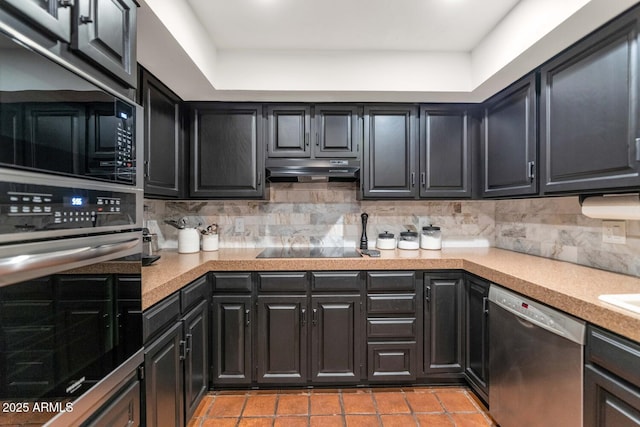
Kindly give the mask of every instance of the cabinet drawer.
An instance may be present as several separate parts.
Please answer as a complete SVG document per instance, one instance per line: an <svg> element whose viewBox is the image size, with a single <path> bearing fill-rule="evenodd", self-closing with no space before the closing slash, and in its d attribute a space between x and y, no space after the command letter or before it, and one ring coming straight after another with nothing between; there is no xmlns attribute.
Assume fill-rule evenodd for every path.
<svg viewBox="0 0 640 427"><path fill-rule="evenodd" d="M601 366L636 386L640 387L640 352L640 344L634 342L604 330L590 327L587 333L587 361Z"/></svg>
<svg viewBox="0 0 640 427"><path fill-rule="evenodd" d="M208 275L205 275L196 280L181 290L181 309L184 314L190 308L196 305L202 301L208 299L209 295L209 288Z"/></svg>
<svg viewBox="0 0 640 427"><path fill-rule="evenodd" d="M179 293L175 293L147 310L143 311L143 342L147 343L153 336L157 335L176 322L180 315L180 302Z"/></svg>
<svg viewBox="0 0 640 427"><path fill-rule="evenodd" d="M360 277L360 272L312 272L312 291L359 291L361 282Z"/></svg>
<svg viewBox="0 0 640 427"><path fill-rule="evenodd" d="M404 290L411 291L416 289L415 280L415 272L411 271L390 271L386 272L371 272L367 273L367 289L370 291L399 291Z"/></svg>
<svg viewBox="0 0 640 427"><path fill-rule="evenodd" d="M212 273L213 283L213 290L225 292L227 291L234 292L251 292L252 288L252 273L248 272L235 272L233 273Z"/></svg>
<svg viewBox="0 0 640 427"><path fill-rule="evenodd" d="M367 334L369 339L374 338L382 338L415 339L417 332L417 327L416 318L369 318L367 321Z"/></svg>
<svg viewBox="0 0 640 427"><path fill-rule="evenodd" d="M279 272L277 273L258 273L259 291L274 292L306 292L308 281L306 272Z"/></svg>
<svg viewBox="0 0 640 427"><path fill-rule="evenodd" d="M416 294L374 294L367 296L367 306L368 314L411 314L415 313L416 307Z"/></svg>
<svg viewBox="0 0 640 427"><path fill-rule="evenodd" d="M414 381L416 377L416 368L417 364L416 359L416 341L408 342L396 342L374 343L368 344L368 379L373 382L393 382Z"/></svg>

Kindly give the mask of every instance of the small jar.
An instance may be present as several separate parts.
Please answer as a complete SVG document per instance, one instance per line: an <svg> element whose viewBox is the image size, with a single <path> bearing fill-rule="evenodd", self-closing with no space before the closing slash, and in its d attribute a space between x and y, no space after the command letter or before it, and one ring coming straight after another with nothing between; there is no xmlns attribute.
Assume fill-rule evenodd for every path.
<svg viewBox="0 0 640 427"><path fill-rule="evenodd" d="M422 231L420 241L420 246L422 249L435 250L440 250L442 246L441 235L441 229L437 226L430 225L422 228Z"/></svg>
<svg viewBox="0 0 640 427"><path fill-rule="evenodd" d="M384 250L394 250L396 247L396 242L394 234L385 231L384 233L380 233L376 241L376 248Z"/></svg>
<svg viewBox="0 0 640 427"><path fill-rule="evenodd" d="M418 232L408 230L400 233L400 239L398 242L398 248L406 250L415 250L419 249Z"/></svg>

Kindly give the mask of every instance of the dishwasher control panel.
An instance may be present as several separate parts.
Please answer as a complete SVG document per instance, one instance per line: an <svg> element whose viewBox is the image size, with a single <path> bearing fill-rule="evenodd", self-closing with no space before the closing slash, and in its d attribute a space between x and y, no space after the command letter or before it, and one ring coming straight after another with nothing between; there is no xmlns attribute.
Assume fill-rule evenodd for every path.
<svg viewBox="0 0 640 427"><path fill-rule="evenodd" d="M585 323L569 315L532 300L493 284L490 286L489 301L506 310L527 321L580 344L584 345L585 341Z"/></svg>

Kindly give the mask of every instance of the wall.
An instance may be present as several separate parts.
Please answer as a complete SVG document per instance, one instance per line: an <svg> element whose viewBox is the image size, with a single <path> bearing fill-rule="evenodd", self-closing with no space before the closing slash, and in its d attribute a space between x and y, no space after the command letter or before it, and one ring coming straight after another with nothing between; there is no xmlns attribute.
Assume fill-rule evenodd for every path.
<svg viewBox="0 0 640 427"><path fill-rule="evenodd" d="M370 244L374 244L378 233L388 231L398 235L406 224L420 230L422 226L432 223L442 227L444 239L467 238L493 246L495 202L489 201L377 201L356 201L356 183L275 183L270 185L270 201L190 201L178 202L145 200L146 216L149 228L158 233L160 247L176 247L177 231L161 222L165 219L177 219L187 216L191 225L217 223L220 227L220 247L359 246L361 231L361 213L366 212L370 215L367 230ZM236 218L244 218L244 232L234 232Z"/></svg>
<svg viewBox="0 0 640 427"><path fill-rule="evenodd" d="M495 246L524 253L552 258L630 275L640 276L640 221L626 221L627 241L625 245L602 243L602 220L588 218L581 214L578 197L511 200L503 200L496 203L495 220Z"/></svg>
<svg viewBox="0 0 640 427"><path fill-rule="evenodd" d="M270 201L145 201L148 224L153 231L158 232L161 247L176 247L177 230L162 223L162 219L178 219L186 215L192 225L216 223L220 225L220 247L321 246L358 246L361 232L360 216L363 211L369 214L368 236L370 244L375 244L376 234L387 230L397 235L407 225L419 228L430 223L442 226L444 242L453 240L478 245L485 244L514 251L566 261L640 277L640 221L627 221L627 243L623 245L602 243L601 231L602 221L588 218L581 214L577 197L487 201L357 201L355 184L329 183L297 184L271 184ZM237 218L244 218L245 232L235 232L234 225Z"/></svg>

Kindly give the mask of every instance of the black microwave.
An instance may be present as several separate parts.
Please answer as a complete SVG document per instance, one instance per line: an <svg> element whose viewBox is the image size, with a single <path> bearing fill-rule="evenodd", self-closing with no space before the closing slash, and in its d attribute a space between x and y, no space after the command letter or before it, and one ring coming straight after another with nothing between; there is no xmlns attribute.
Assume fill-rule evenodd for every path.
<svg viewBox="0 0 640 427"><path fill-rule="evenodd" d="M140 107L133 103L117 96L86 74L48 53L24 42L17 37L0 32L0 167L16 168L29 171L123 184L130 186L139 186L139 176L136 172L136 120Z"/></svg>

